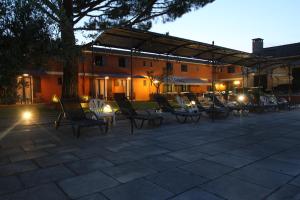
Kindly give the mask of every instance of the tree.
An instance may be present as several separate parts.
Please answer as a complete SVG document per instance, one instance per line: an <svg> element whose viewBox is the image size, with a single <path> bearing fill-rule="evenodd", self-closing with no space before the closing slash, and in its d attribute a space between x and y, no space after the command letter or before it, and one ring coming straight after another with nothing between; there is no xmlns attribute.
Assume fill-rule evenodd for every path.
<svg viewBox="0 0 300 200"><path fill-rule="evenodd" d="M214 0L137 0L31 0L31 2L36 4L40 10L47 15L49 19L53 20L56 24L60 33L60 36L62 44L62 50L64 59L63 76L63 82L62 95L66 97L73 96L77 96L78 69L77 62L78 49L76 46L75 31L96 31L98 33L108 28L117 26L122 27L133 27L143 29L151 29L152 21L157 19L166 22L172 21L191 11L191 10L200 8L214 1ZM90 36L95 36L94 32L90 32Z"/></svg>
<svg viewBox="0 0 300 200"><path fill-rule="evenodd" d="M51 21L46 22L43 13L39 12L28 0L20 0L18 1L1 1L0 4L0 79L0 99L1 103L14 103L16 98L16 89L18 86L16 81L17 75L20 75L24 69L33 68L41 68L47 61L50 47L52 30L50 25Z"/></svg>

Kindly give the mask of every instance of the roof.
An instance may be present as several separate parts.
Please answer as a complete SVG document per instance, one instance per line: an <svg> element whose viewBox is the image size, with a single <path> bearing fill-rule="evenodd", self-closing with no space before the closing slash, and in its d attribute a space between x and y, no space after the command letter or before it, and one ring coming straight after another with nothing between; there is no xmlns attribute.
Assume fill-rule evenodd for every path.
<svg viewBox="0 0 300 200"><path fill-rule="evenodd" d="M299 56L299 60L300 58L300 43L292 43L294 44L290 44L284 45L271 47L267 48L263 48L261 53L263 54L261 55L267 56L282 57Z"/></svg>
<svg viewBox="0 0 300 200"><path fill-rule="evenodd" d="M206 60L207 61L213 60L219 63L238 65L249 67L253 67L259 64L269 66L275 64L279 64L286 63L287 61L272 57L268 57L258 56L254 54L219 46L213 44L209 44L176 37L168 35L135 29L119 28L113 28L105 31L97 38L95 42L97 45L101 45L111 47L127 49L134 49L135 51L146 52L168 55L190 58Z"/></svg>

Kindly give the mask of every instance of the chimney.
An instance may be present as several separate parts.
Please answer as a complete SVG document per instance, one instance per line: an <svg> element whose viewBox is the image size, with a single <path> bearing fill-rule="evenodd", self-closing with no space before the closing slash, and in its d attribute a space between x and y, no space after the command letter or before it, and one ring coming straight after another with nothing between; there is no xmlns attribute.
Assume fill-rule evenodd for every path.
<svg viewBox="0 0 300 200"><path fill-rule="evenodd" d="M256 54L260 54L262 51L264 47L263 46L263 39L261 38L254 38L256 39L252 39L252 53Z"/></svg>

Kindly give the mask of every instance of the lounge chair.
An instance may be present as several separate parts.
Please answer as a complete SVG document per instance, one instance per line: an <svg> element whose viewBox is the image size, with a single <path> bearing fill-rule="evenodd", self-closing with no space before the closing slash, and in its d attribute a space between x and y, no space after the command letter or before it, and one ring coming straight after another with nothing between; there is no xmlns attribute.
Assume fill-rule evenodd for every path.
<svg viewBox="0 0 300 200"><path fill-rule="evenodd" d="M179 123L185 123L189 117L192 121L197 122L199 121L201 116L201 112L197 111L198 112L192 112L188 110L182 110L184 109L178 110L177 110L172 106L171 106L166 97L163 96L159 94L155 94L154 97L155 101L157 102L160 109L164 112L169 112L174 115Z"/></svg>
<svg viewBox="0 0 300 200"><path fill-rule="evenodd" d="M222 118L226 117L225 118L229 116L229 109L224 106L221 107L216 105L211 106L208 108L203 107L201 103L198 99L196 95L193 93L185 93L186 97L192 102L193 102L197 105L198 109L200 112L204 112L211 118L217 117L218 118L222 117Z"/></svg>
<svg viewBox="0 0 300 200"><path fill-rule="evenodd" d="M133 107L131 103L126 97L124 93L115 93L114 96L114 98L116 102L119 107L120 111L124 116L130 120L131 126L131 132L133 135L133 127L135 127L138 129L142 128L144 124L145 121L148 121L150 125L156 126L160 126L163 120L163 117L157 114L146 111L146 114L142 114L137 112ZM137 121L141 121L139 126L137 122Z"/></svg>
<svg viewBox="0 0 300 200"><path fill-rule="evenodd" d="M264 111L277 111L279 108L278 104L277 99L272 97L272 96L267 95L264 95L260 96L260 104L264 107Z"/></svg>
<svg viewBox="0 0 300 200"><path fill-rule="evenodd" d="M78 98L74 98L70 99L62 99L60 100L61 112L58 117L58 118L55 122L55 127L57 130L59 126L62 118L63 117L69 121L70 121L72 128L74 136L75 134L78 138L80 135L80 129L86 127L98 126L99 127L101 131L103 131L103 127L105 128L104 132L106 133L108 129L108 124L102 120L97 118L97 116L92 112L91 111L85 112L84 111L82 107ZM95 119L91 118L95 117Z"/></svg>

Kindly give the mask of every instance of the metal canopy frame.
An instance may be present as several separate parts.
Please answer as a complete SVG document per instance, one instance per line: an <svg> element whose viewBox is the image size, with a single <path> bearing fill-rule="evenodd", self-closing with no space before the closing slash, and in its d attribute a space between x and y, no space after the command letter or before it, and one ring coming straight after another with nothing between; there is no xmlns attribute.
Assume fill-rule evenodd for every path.
<svg viewBox="0 0 300 200"><path fill-rule="evenodd" d="M246 67L256 67L260 64L262 68L270 66L274 63L289 64L292 59L300 59L300 56L286 57L281 57L259 56L254 54L232 49L210 44L200 42L177 37L142 30L125 28L112 28L104 31L96 40L96 44L109 47L128 49L134 49L135 51L139 51L162 54L184 57L205 60L212 60L212 54L215 60L224 64L229 64L238 65Z"/></svg>

